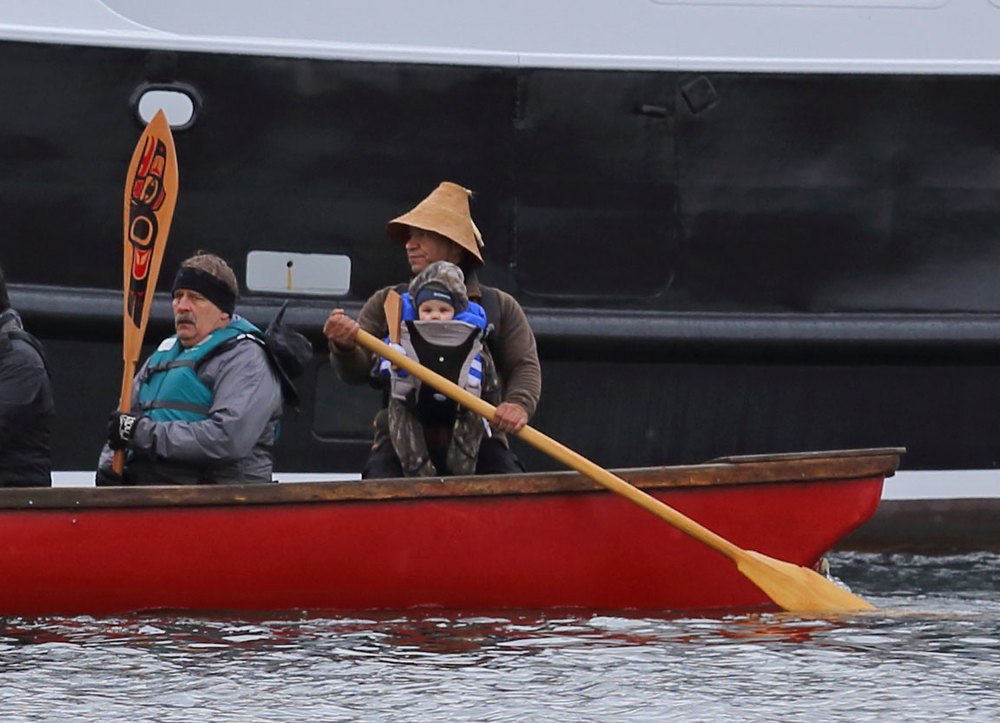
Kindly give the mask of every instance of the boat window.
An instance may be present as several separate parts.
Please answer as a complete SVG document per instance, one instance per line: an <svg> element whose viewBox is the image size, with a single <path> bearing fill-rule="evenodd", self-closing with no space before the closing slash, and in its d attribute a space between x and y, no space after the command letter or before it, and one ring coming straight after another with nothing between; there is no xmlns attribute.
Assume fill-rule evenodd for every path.
<svg viewBox="0 0 1000 723"><path fill-rule="evenodd" d="M195 111L195 104L193 98L187 93L180 90L168 88L151 88L142 93L138 99L137 112L143 122L148 124L159 110L162 109L170 126L174 129L186 128L193 123Z"/></svg>
<svg viewBox="0 0 1000 723"><path fill-rule="evenodd" d="M246 287L251 291L306 295L326 295L343 296L349 292L351 277L351 260L349 256L338 254L317 254L256 250L247 254L246 275Z"/></svg>

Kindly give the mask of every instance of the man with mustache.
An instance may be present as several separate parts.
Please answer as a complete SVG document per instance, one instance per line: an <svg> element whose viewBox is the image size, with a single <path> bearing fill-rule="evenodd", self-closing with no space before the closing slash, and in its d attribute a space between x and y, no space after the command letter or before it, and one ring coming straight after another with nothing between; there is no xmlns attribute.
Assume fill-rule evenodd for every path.
<svg viewBox="0 0 1000 723"><path fill-rule="evenodd" d="M481 442L475 470L477 474L523 473L524 467L509 445L507 437L521 430L535 411L541 392L541 373L535 339L522 308L512 296L498 289L479 284L475 271L483 265L482 238L472 219L469 204L470 191L454 183L444 182L409 212L389 222L387 232L389 239L405 251L412 274L416 275L436 261L448 261L462 268L469 297L484 308L492 331L485 340L500 379L500 398L488 437ZM361 383L369 380L373 368L378 381L378 358L355 343L358 327L382 339L388 332L383 305L390 290L406 293L407 284L382 288L367 300L356 322L344 314L343 309L334 309L325 324L323 331L329 342L332 365L341 379L349 383ZM383 409L374 417L375 434L371 452L362 472L364 478L402 477L403 470L390 439L387 410Z"/></svg>
<svg viewBox="0 0 1000 723"><path fill-rule="evenodd" d="M172 286L175 335L164 340L135 376L130 413L113 412L109 418L108 441L100 456L97 484L212 484L272 482L273 450L283 403L280 381L265 350L261 331L233 311L239 293L235 275L224 259L200 251L182 263ZM112 470L113 450L126 451L125 471L121 479Z"/></svg>

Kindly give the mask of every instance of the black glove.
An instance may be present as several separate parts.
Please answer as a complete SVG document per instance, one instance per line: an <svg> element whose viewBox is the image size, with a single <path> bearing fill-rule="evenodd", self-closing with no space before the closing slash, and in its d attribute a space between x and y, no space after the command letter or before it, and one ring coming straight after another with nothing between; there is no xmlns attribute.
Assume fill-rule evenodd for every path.
<svg viewBox="0 0 1000 723"><path fill-rule="evenodd" d="M138 417L134 415L123 413L116 410L109 415L108 424L108 445L113 450L121 450L127 447L129 441L132 437Z"/></svg>
<svg viewBox="0 0 1000 723"><path fill-rule="evenodd" d="M125 484L124 479L110 468L98 468L96 472L95 481L96 486L119 486Z"/></svg>

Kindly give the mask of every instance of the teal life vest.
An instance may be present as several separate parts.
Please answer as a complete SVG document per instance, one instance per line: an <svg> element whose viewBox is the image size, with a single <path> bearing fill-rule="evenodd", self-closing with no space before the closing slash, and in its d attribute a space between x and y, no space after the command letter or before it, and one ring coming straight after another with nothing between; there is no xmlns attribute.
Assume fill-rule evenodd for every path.
<svg viewBox="0 0 1000 723"><path fill-rule="evenodd" d="M140 383L137 408L153 421L199 421L207 418L213 400L213 391L201 381L197 374L198 368L213 354L243 339L250 339L262 344L263 335L257 327L244 319L235 319L226 327L213 331L201 343L189 348L183 347L175 335L164 340L150 358Z"/></svg>

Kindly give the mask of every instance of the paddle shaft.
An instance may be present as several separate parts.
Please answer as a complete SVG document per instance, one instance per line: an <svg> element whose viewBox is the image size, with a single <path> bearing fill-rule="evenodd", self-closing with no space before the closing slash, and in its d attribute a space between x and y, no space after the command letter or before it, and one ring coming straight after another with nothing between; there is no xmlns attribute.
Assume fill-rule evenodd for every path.
<svg viewBox="0 0 1000 723"><path fill-rule="evenodd" d="M614 492L623 496L666 521L689 536L705 544L735 562L739 562L745 551L660 501L637 488L539 431L527 425L516 434L521 439ZM400 353L376 337L359 328L357 340L361 346L383 357L459 403L487 419L492 419L496 408L488 402L470 393L453 382Z"/></svg>
<svg viewBox="0 0 1000 723"><path fill-rule="evenodd" d="M122 383L119 408L120 412L126 413L130 410L134 375L137 364L137 360L133 359L125 359L122 379ZM123 450L118 451L123 454ZM116 460L118 455L116 452Z"/></svg>
<svg viewBox="0 0 1000 723"><path fill-rule="evenodd" d="M738 570L778 605L788 611L827 614L851 613L872 610L874 606L811 569L772 558L755 551L742 549L540 432L526 425L517 433L520 438L614 492L626 498L667 522L685 534L715 550L735 563ZM359 329L357 339L363 347L386 358L457 402L491 421L497 411L492 405L395 350L367 332Z"/></svg>

